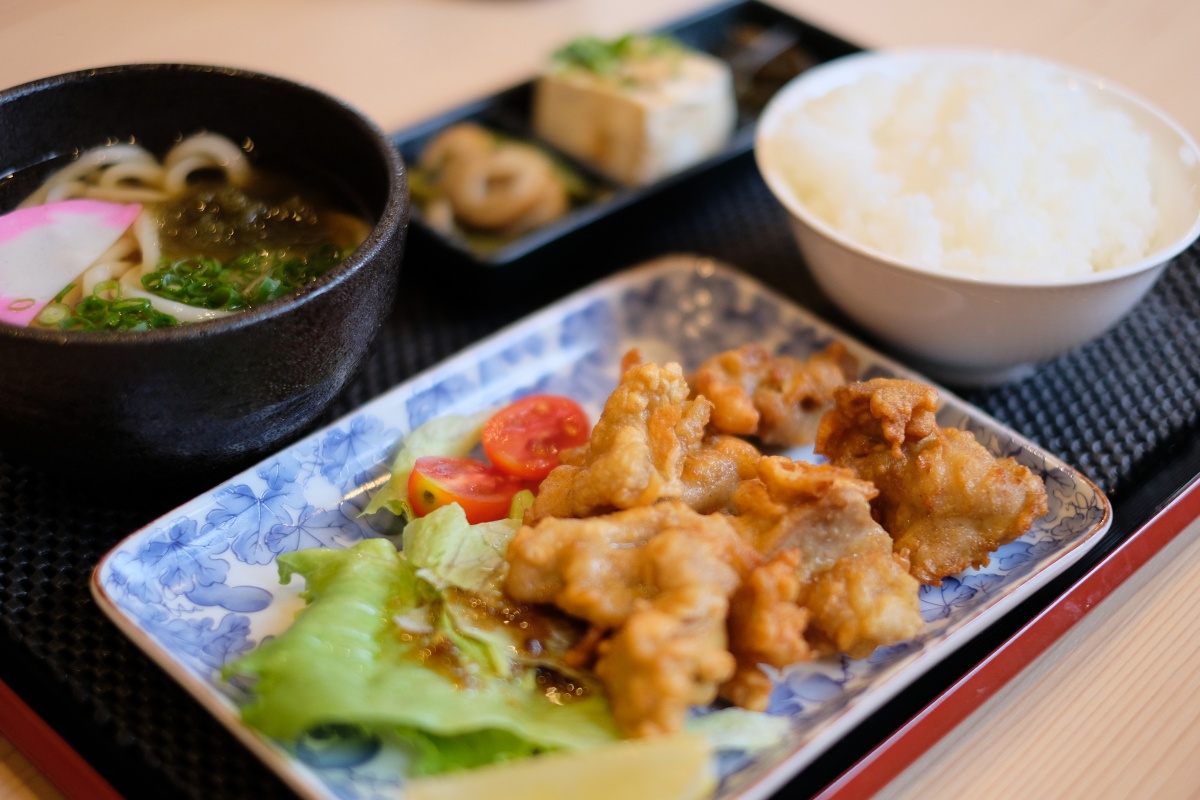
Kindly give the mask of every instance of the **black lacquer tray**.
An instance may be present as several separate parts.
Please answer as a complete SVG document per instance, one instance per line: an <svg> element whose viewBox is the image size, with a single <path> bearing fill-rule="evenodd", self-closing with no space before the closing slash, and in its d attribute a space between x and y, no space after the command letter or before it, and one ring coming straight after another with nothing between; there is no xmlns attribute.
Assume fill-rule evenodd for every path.
<svg viewBox="0 0 1200 800"><path fill-rule="evenodd" d="M209 486L180 484L170 495L129 491L97 496L84 486L60 481L0 452L0 678L50 724L121 793L129 797L290 797L276 777L113 626L93 603L87 586L92 567L118 540ZM1103 558L1200 474L1200 247L1183 252L1132 314L1102 337L1055 360L1021 381L960 395L1082 471L1107 493L1115 506L1114 524L1102 542L1077 565L897 697L791 782L780 796L804 796L819 790L972 667ZM571 291L615 270L670 252L695 252L731 263L886 352L888 343L873 340L832 308L808 275L787 226L785 214L763 184L748 153L742 152L648 197L616 226L588 225L554 249L553 266L522 281L456 283L447 277L444 251L416 242L405 259L400 296L366 366L320 423L331 421L423 369Z"/></svg>

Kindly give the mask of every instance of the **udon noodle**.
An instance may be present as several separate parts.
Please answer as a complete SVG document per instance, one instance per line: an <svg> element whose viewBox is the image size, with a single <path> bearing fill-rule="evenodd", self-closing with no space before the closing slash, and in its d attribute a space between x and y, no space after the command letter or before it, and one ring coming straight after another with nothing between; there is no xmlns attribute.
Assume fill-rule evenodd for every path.
<svg viewBox="0 0 1200 800"><path fill-rule="evenodd" d="M123 204L141 204L142 210L117 241L35 317L34 325L66 327L62 322L81 300L147 300L155 311L173 318L173 323L192 323L223 317L254 303L217 305L209 296L194 304L147 289L172 284L180 295L178 276L161 277L172 260L183 274L197 274L201 267L178 263L192 257L203 267L215 257L246 265L229 248L236 245L258 258L273 258L277 268L284 258L307 260L298 250L334 247L336 254L321 253L320 264L305 272L285 263L281 267L293 282L315 279L309 272L327 269L364 240L369 229L361 219L317 204L274 178L265 180L240 146L220 134L202 133L185 138L170 149L161 160L138 144L115 144L88 150L51 176L18 207L27 208L69 200L91 200ZM274 278L257 261L249 277L235 287L240 296L274 299L262 286L275 289ZM202 229L194 253L179 241L178 228ZM210 214L223 208L230 219L213 219ZM225 280L232 262L218 265ZM175 238L167 235L175 218Z"/></svg>
<svg viewBox="0 0 1200 800"><path fill-rule="evenodd" d="M183 193L188 188L190 176L197 171L206 170L221 173L225 181L240 188L248 184L251 176L251 165L243 150L230 140L220 134L204 133L190 136L172 147L161 162L146 149L136 144L116 144L94 148L84 152L72 163L55 173L20 205L26 207L73 198L83 198L126 203L160 202Z"/></svg>

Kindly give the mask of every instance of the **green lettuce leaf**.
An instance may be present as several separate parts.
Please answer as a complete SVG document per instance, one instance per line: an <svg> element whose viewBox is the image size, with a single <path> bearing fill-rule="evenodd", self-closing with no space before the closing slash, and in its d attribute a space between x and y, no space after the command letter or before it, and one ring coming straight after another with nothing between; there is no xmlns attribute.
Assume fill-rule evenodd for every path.
<svg viewBox="0 0 1200 800"><path fill-rule="evenodd" d="M575 644L580 629L563 616L546 611L523 611L503 595L502 586L507 573L506 548L521 525L515 517L470 525L462 508L451 503L409 523L402 534L402 547L409 563L417 569L417 574L440 591L443 616L439 625L459 648L497 675L507 677L519 666L551 665L580 685L593 688L594 679L577 671L565 669L558 659ZM536 652L529 651L529 639L537 640Z"/></svg>
<svg viewBox="0 0 1200 800"><path fill-rule="evenodd" d="M526 757L542 751L527 740L506 731L491 729L451 736L441 736L414 728L398 730L395 736L412 756L413 767L411 771L414 777L471 768Z"/></svg>
<svg viewBox="0 0 1200 800"><path fill-rule="evenodd" d="M487 666L493 674L505 677L512 675L513 665L510 657L521 649L515 630L498 623L493 616L479 610L480 604L500 599L503 576L508 571L504 552L520 524L515 520L508 519L471 525L459 504L448 504L407 524L402 535L403 550L409 563L418 569L416 573L442 592L443 610L442 628L458 648L476 662ZM465 596L447 589L455 589L469 593Z"/></svg>
<svg viewBox="0 0 1200 800"><path fill-rule="evenodd" d="M598 690L559 706L546 697L533 669L510 669L499 675L493 667L494 647L459 629L436 588L419 575L419 569L384 539L370 539L347 550L307 550L280 556L281 581L299 573L305 578L308 606L287 630L226 667L225 678L252 683L253 699L242 708L244 722L285 743L318 726L343 723L401 740L410 756L412 772L420 774L467 767L537 751L579 749L618 738L606 700Z"/></svg>
<svg viewBox="0 0 1200 800"><path fill-rule="evenodd" d="M384 507L396 514L411 518L407 497L409 476L417 459L426 456L466 457L481 440L483 426L493 413L495 409L486 409L471 415L447 415L435 418L418 427L408 435L394 460L389 480L371 500L363 514L372 514Z"/></svg>
<svg viewBox="0 0 1200 800"><path fill-rule="evenodd" d="M450 586L477 593L497 591L507 567L505 556L508 544L520 526L520 522L512 518L470 525L463 510L456 502L436 509L425 516L413 520L406 525L402 535L402 546L409 562L440 589Z"/></svg>

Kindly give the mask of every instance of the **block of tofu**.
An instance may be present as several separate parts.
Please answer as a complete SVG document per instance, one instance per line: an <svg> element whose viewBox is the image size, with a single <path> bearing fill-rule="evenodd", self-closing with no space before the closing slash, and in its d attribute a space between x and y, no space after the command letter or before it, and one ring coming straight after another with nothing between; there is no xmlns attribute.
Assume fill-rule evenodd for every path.
<svg viewBox="0 0 1200 800"><path fill-rule="evenodd" d="M737 115L731 71L726 63L710 55L677 45L667 46L623 47L618 57L607 60L602 67L557 58L545 75L540 77L535 88L533 118L536 135L621 184L636 186L645 185L697 163L723 149L733 130Z"/></svg>

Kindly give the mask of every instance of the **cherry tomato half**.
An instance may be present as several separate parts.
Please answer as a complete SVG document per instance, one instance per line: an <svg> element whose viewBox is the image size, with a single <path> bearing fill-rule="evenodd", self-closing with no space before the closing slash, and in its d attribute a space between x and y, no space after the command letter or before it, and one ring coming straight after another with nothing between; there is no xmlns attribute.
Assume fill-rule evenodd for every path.
<svg viewBox="0 0 1200 800"><path fill-rule="evenodd" d="M501 472L478 460L467 458L429 456L417 459L408 481L408 496L410 505L416 515L421 517L442 506L456 501L464 510L470 524L501 519L507 516L514 495L519 491L530 487L529 482Z"/></svg>
<svg viewBox="0 0 1200 800"><path fill-rule="evenodd" d="M497 412L484 426L482 437L483 448L491 462L500 470L527 479L540 481L559 463L559 451L581 445L587 441L590 427L586 414L576 402L565 397L549 395L534 395L516 401Z"/></svg>

